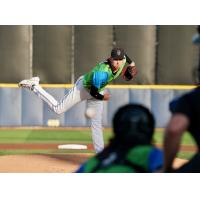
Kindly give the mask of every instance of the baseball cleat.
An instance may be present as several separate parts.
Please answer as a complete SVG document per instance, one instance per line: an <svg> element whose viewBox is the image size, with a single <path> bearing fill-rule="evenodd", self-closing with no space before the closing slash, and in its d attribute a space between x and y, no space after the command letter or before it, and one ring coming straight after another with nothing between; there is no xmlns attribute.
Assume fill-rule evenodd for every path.
<svg viewBox="0 0 200 200"><path fill-rule="evenodd" d="M40 81L39 77L33 77L33 78L25 80L23 80L20 82L19 82L18 86L24 88L26 88L30 90L33 90L33 88L35 85L39 85L39 81Z"/></svg>

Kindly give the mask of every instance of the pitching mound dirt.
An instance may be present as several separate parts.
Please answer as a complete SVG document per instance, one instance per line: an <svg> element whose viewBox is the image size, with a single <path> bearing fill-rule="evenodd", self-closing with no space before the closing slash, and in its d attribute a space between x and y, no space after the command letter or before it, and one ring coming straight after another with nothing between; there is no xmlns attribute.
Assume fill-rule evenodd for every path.
<svg viewBox="0 0 200 200"><path fill-rule="evenodd" d="M67 155L12 155L0 156L0 172L13 172L17 173L19 172L30 173L34 172L41 173L46 173L53 172L51 173L64 172L72 172L77 169L79 165L88 159L91 155L92 154L71 154Z"/></svg>
<svg viewBox="0 0 200 200"><path fill-rule="evenodd" d="M81 164L87 160L93 155L91 154L86 154L80 153L82 154L76 154L54 155L12 155L0 156L0 172L30 173L63 173L74 172L80 165ZM185 163L187 162L187 160L176 158L174 162L174 166L175 168L179 167Z"/></svg>

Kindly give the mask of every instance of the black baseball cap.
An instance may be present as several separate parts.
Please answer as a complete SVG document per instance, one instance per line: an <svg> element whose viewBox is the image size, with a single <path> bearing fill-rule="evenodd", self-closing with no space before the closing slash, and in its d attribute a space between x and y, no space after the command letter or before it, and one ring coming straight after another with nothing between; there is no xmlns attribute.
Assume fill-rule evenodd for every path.
<svg viewBox="0 0 200 200"><path fill-rule="evenodd" d="M124 59L125 55L125 53L124 49L118 47L114 47L116 48L113 48L111 52L111 56L113 59L120 60Z"/></svg>

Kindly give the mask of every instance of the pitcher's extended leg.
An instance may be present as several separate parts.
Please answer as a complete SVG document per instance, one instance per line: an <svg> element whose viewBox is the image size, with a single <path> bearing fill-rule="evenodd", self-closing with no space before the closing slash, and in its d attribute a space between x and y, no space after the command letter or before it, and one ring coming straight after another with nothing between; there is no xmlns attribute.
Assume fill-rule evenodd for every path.
<svg viewBox="0 0 200 200"><path fill-rule="evenodd" d="M95 109L95 114L94 118L91 119L91 123L92 137L94 148L96 152L97 153L101 152L104 148L104 143L102 127L102 123L103 105L103 101L99 100L92 99L88 100L87 101L87 107L93 107L91 108Z"/></svg>
<svg viewBox="0 0 200 200"><path fill-rule="evenodd" d="M19 83L19 86L22 87L30 89L32 91L40 98L49 105L49 106L55 113L60 114L66 111L76 104L83 100L85 100L88 96L89 95L84 88L82 84L82 78L79 78L77 82L75 84L73 88L71 88L69 92L63 97L61 101L58 102L55 98L43 89L39 84L39 79L38 77L34 77L34 78L28 80L24 80Z"/></svg>

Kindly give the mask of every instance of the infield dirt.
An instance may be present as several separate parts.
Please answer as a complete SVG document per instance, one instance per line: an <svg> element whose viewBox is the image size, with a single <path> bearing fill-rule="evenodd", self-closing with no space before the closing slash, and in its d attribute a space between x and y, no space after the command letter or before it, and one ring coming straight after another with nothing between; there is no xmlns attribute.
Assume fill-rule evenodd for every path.
<svg viewBox="0 0 200 200"><path fill-rule="evenodd" d="M17 172L26 173L65 173L74 172L78 167L92 156L95 154L91 153L83 153L82 154L80 150L79 153L75 153L55 154L37 154L15 155L4 155L0 156L0 172L12 172L19 173ZM42 144L35 143L31 144L25 144L21 143L17 144L10 144L0 144L0 149L8 150L11 149L48 149L57 149L58 144L48 144L50 143ZM187 162L187 160L177 158L174 163L174 167L176 168ZM195 152L195 147L187 146L182 146L182 150ZM93 150L92 144L86 144L89 150ZM160 145L157 146L161 147Z"/></svg>
<svg viewBox="0 0 200 200"><path fill-rule="evenodd" d="M87 160L93 155L91 154L86 154L84 153L78 154L72 153L74 154L56 155L10 155L0 156L0 172L5 173L3 172L10 173L67 173L74 172L80 165L81 164ZM185 160L177 158L174 163L174 167L176 168L187 162L187 160Z"/></svg>

